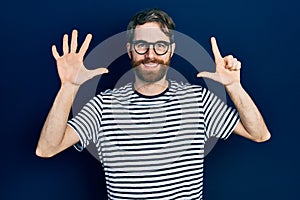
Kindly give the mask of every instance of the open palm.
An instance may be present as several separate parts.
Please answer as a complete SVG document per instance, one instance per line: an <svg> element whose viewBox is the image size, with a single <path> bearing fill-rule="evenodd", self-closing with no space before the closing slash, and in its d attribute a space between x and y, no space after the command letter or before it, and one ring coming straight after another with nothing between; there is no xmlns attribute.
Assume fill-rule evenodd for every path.
<svg viewBox="0 0 300 200"><path fill-rule="evenodd" d="M93 70L87 70L83 63L83 59L88 48L93 35L89 34L87 35L78 53L76 52L78 47L77 40L78 34L77 30L73 30L72 35L70 48L68 42L68 36L66 33L63 37L63 54L64 55L60 56L55 45L52 46L52 53L57 63L57 67L60 79L62 84L69 83L76 85L80 85L87 81L95 76L103 74L109 71L105 68L100 68Z"/></svg>

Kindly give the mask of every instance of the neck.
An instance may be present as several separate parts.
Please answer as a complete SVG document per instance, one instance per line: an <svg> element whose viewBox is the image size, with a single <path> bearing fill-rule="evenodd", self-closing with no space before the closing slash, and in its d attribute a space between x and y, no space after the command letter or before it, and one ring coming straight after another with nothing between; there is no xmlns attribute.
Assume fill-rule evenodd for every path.
<svg viewBox="0 0 300 200"><path fill-rule="evenodd" d="M138 79L136 79L136 81L134 85L135 90L141 94L145 95L146 96L153 96L158 95L165 91L167 88L169 84L165 77L161 80L156 82L150 83L142 81Z"/></svg>

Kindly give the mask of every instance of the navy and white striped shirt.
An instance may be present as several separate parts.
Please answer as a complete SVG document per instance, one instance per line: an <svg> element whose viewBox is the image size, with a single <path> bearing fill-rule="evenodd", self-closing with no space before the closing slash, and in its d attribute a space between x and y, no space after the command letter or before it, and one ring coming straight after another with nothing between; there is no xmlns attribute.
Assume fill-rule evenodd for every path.
<svg viewBox="0 0 300 200"><path fill-rule="evenodd" d="M121 200L132 199L153 199L157 200L164 199L202 199L203 179L204 147L206 141L212 136L223 139L228 138L239 120L237 111L229 107L207 89L200 86L180 83L171 80L169 88L160 95L152 96L143 96L133 89L132 82L119 89L108 90L96 96L87 103L76 117L67 122L79 135L82 149L91 144L95 145L100 160L104 169L108 194L108 198Z"/></svg>

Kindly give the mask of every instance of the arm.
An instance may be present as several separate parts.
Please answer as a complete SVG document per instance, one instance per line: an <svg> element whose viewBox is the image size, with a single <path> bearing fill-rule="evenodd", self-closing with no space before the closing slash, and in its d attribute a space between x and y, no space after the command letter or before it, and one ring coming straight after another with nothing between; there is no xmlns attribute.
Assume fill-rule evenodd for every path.
<svg viewBox="0 0 300 200"><path fill-rule="evenodd" d="M261 114L251 98L243 88L240 82L240 75L241 63L237 59L230 55L225 57L222 57L219 51L215 38L211 39L213 53L215 58L216 68L216 73L205 72L201 72L196 76L201 77L209 78L218 82L224 85L232 101L236 107L240 117L240 121L234 130L234 134L235 133L251 140L258 142L262 142L268 140L271 136L269 132Z"/></svg>
<svg viewBox="0 0 300 200"><path fill-rule="evenodd" d="M61 86L51 109L43 126L36 150L36 155L43 157L50 157L58 153L79 141L79 138L75 131L67 125L68 116L75 97L81 84L95 76L108 72L106 68L101 68L94 70L87 70L83 64L83 58L87 50L92 37L89 33L78 53L76 53L77 47L77 37L78 33L75 29L72 33L71 45L69 50L68 39L68 35L64 35L63 40L63 55L60 57L54 44L52 50L53 55L56 60L59 75L61 82Z"/></svg>
<svg viewBox="0 0 300 200"><path fill-rule="evenodd" d="M243 88L241 84L238 83L234 84L229 85L231 86L226 86L226 89L231 99L238 111L240 118L239 124L235 127L234 133L254 141L258 142L262 142L268 140L271 136L269 132L261 114L251 98L248 94Z"/></svg>
<svg viewBox="0 0 300 200"><path fill-rule="evenodd" d="M68 116L75 96L79 88L70 84L68 85L62 85L56 97L42 129L40 137L36 151L36 155L43 157L50 157L58 153L79 141L79 138L73 129L68 126L67 125Z"/></svg>

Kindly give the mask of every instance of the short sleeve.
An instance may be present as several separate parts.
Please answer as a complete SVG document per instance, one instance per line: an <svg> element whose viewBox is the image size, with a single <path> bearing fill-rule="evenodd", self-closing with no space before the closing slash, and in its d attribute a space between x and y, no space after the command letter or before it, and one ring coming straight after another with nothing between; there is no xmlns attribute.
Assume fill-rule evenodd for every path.
<svg viewBox="0 0 300 200"><path fill-rule="evenodd" d="M214 137L222 139L227 139L233 131L239 121L239 118L237 110L231 107L230 107L223 101L215 95L208 90L204 88L203 96L202 97L204 118L205 128L205 133L206 139L211 138L209 137Z"/></svg>
<svg viewBox="0 0 300 200"><path fill-rule="evenodd" d="M81 151L85 148L91 143L96 143L98 133L99 133L101 121L102 106L101 99L100 95L98 95L92 99L86 104L84 106L78 114L74 117L68 121L68 125L75 130L75 131L78 135L81 141L73 146L79 151Z"/></svg>

